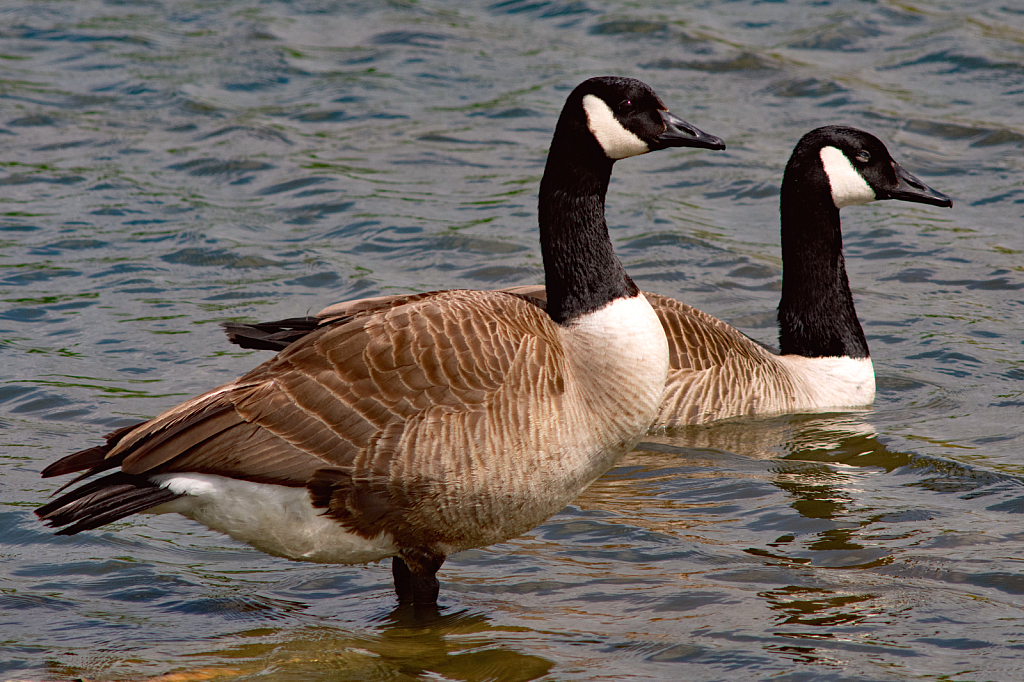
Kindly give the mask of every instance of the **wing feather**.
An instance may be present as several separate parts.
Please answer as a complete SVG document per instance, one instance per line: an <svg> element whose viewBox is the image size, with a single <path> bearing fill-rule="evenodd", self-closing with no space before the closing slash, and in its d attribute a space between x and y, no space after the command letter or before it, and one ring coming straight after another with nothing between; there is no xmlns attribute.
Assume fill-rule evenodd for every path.
<svg viewBox="0 0 1024 682"><path fill-rule="evenodd" d="M239 379L186 402L135 428L114 432L106 445L71 455L48 469L60 473L84 470L87 475L120 465L123 475L141 481L153 474L197 472L281 485L308 487L315 503L350 528L371 538L385 530L420 544L423 537L438 537L439 520L458 513L450 502L460 495L473 495L477 479L488 477L487 468L505 473L509 459L532 448L514 445L509 452L493 452L494 430L529 425L529 414L514 415L511 426L493 418L509 416L512 402L504 395L507 380L529 377L544 391L560 390L564 383L561 345L550 318L523 298L498 292L452 291L364 302L289 344L285 350ZM117 491L118 513L164 498L142 485L139 492ZM88 522L88 501L76 504L75 529ZM470 524L466 519L443 532L452 544ZM515 444L538 435L526 427L507 442ZM477 500L482 509L497 508L497 503Z"/></svg>

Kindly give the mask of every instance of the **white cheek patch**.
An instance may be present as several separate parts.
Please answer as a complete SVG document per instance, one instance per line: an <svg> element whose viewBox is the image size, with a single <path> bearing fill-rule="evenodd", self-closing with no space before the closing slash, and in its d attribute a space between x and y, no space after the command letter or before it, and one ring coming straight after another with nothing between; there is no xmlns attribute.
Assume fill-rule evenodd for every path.
<svg viewBox="0 0 1024 682"><path fill-rule="evenodd" d="M650 152L649 146L635 134L625 128L616 118L607 103L595 95L586 95L583 99L583 107L587 117L588 127L606 154L610 159L617 160Z"/></svg>
<svg viewBox="0 0 1024 682"><path fill-rule="evenodd" d="M853 205L865 204L877 199L875 192L868 184L863 177L853 166L845 154L835 147L828 146L821 149L820 156L824 169L830 183L833 201L837 208Z"/></svg>

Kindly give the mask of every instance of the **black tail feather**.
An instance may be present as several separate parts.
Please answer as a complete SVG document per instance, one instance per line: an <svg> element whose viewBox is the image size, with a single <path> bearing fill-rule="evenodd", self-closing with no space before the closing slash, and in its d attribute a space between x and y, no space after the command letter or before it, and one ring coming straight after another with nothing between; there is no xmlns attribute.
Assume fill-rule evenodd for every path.
<svg viewBox="0 0 1024 682"><path fill-rule="evenodd" d="M318 328L322 320L316 317L302 317L282 320L273 322L248 324L240 323L225 323L221 324L230 342L246 349L279 351Z"/></svg>
<svg viewBox="0 0 1024 682"><path fill-rule="evenodd" d="M106 441L104 445L92 447L66 456L47 466L41 473L41 477L46 478L64 475L70 473L81 471L87 472L64 487L80 480L86 476L116 467L121 463L119 459L106 460L106 455L126 435L145 422L141 421L130 425L122 427L106 435Z"/></svg>
<svg viewBox="0 0 1024 682"><path fill-rule="evenodd" d="M141 512L177 498L183 495L160 487L143 477L118 472L98 479L69 492L35 510L36 514L51 527L68 526L58 531L57 535L70 535L85 530L90 530L133 514Z"/></svg>

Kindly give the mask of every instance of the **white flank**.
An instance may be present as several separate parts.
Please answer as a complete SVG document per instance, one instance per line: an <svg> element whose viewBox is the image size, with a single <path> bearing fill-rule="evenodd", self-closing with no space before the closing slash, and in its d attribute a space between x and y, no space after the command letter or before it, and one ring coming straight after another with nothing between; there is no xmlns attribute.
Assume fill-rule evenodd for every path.
<svg viewBox="0 0 1024 682"><path fill-rule="evenodd" d="M649 146L636 135L624 127L618 120L606 102L597 96L588 94L583 97L583 107L587 116L588 127L606 154L610 159L617 160L650 152Z"/></svg>
<svg viewBox="0 0 1024 682"><path fill-rule="evenodd" d="M853 166L845 154L836 147L826 146L821 149L820 156L824 169L830 183L833 201L836 207L841 208L852 205L865 204L876 200L876 194L863 177Z"/></svg>
<svg viewBox="0 0 1024 682"><path fill-rule="evenodd" d="M795 355L775 356L779 363L788 367L803 395L797 396L796 410L865 406L872 404L875 394L875 378L871 358L828 357L812 358Z"/></svg>
<svg viewBox="0 0 1024 682"><path fill-rule="evenodd" d="M167 489L186 496L151 509L149 513L178 513L266 553L294 560L324 563L359 564L378 560L397 554L397 547L387 533L368 540L346 530L338 522L323 514L324 510L313 507L308 491L304 488L257 483L209 474L176 473L152 476L150 480Z"/></svg>

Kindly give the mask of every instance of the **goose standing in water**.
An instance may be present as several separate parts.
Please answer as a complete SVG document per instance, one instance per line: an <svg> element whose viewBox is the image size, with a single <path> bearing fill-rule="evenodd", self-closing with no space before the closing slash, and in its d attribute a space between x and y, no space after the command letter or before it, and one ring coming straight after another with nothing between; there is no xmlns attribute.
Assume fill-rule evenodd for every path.
<svg viewBox="0 0 1024 682"><path fill-rule="evenodd" d="M633 79L605 77L586 80L570 94L557 123L540 189L539 224L548 296L547 312L518 294L459 290L379 301L336 323L322 325L243 377L183 403L146 422L114 431L103 444L65 457L44 469L43 477L82 472L73 482L114 469L35 510L62 535L88 530L138 512L176 512L270 554L305 561L352 564L392 557L395 588L401 602L435 604L438 592L437 571L448 554L513 538L560 510L637 443L657 413L667 371L668 353L662 324L614 255L604 216L604 201L614 161L668 147L724 148L724 144L672 115L648 86Z"/></svg>
<svg viewBox="0 0 1024 682"><path fill-rule="evenodd" d="M781 191L783 286L779 309L780 353L772 352L729 325L682 302L657 294L645 293L665 328L669 346L669 368L666 389L654 427L700 424L735 416L861 407L873 403L875 391L874 373L866 340L857 317L845 267L839 211L847 206L891 199L950 207L952 200L918 180L895 162L882 142L869 133L850 127L826 126L807 133L796 145L785 171ZM243 347L279 350L317 327L387 298L336 303L315 316L254 325L226 324L229 338ZM524 286L507 289L543 304L546 295L544 286Z"/></svg>

